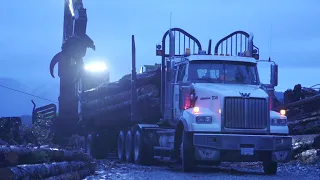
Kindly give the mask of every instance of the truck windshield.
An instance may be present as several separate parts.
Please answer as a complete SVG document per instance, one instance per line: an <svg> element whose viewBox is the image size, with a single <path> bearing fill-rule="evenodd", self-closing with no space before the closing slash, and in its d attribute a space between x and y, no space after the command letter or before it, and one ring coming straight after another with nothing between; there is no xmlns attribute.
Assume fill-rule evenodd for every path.
<svg viewBox="0 0 320 180"><path fill-rule="evenodd" d="M255 63L244 62L228 61L191 61L189 65L188 74L188 81L200 83L220 83L241 84L245 84L258 85L259 83L257 68Z"/></svg>

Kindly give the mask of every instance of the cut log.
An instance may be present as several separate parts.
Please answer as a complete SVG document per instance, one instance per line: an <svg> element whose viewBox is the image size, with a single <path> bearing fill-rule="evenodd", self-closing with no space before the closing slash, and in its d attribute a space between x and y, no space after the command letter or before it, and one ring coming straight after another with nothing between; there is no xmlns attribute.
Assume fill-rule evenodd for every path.
<svg viewBox="0 0 320 180"><path fill-rule="evenodd" d="M8 143L7 142L2 140L1 138L0 141L0 145L8 145Z"/></svg>
<svg viewBox="0 0 320 180"><path fill-rule="evenodd" d="M58 163L43 164L23 165L19 165L15 167L12 167L0 168L0 172L1 178L6 180L31 179L41 179L66 173L74 172L85 168L92 169L92 165L91 163L79 162L60 162Z"/></svg>
<svg viewBox="0 0 320 180"><path fill-rule="evenodd" d="M88 176L89 176L94 173L89 169L87 168L88 169L84 169L74 172L66 173L61 175L55 176L50 177L44 180L81 180Z"/></svg>
<svg viewBox="0 0 320 180"><path fill-rule="evenodd" d="M312 146L317 149L320 149L320 135L319 135L314 138Z"/></svg>
<svg viewBox="0 0 320 180"><path fill-rule="evenodd" d="M101 99L94 100L90 100L82 102L82 106L83 110L91 111L94 110L107 107L108 106L117 105L115 104L120 104L129 100L130 100L131 95L131 91L124 91L126 92L121 92L117 94L104 97L99 98ZM138 98L139 96L143 97L148 94L150 96L155 97L159 96L159 89L154 85L146 85L136 90Z"/></svg>
<svg viewBox="0 0 320 180"><path fill-rule="evenodd" d="M293 148L292 155L292 156L294 159L298 158L297 156L304 151L309 150L313 148L313 142L309 142L305 143L296 143Z"/></svg>
<svg viewBox="0 0 320 180"><path fill-rule="evenodd" d="M113 95L118 93L130 90L131 86L131 75L129 74L123 77L118 81L117 82L105 83L96 88L89 90L88 90L81 94L81 99L85 99L89 100L90 99L92 100L101 98L101 97ZM161 77L160 74L160 70L158 67L157 69L139 74L138 73L136 77L137 79L136 84L136 88L139 88L146 85L151 84L156 85L159 89L160 87L160 81Z"/></svg>
<svg viewBox="0 0 320 180"><path fill-rule="evenodd" d="M288 125L290 133L290 134L294 135L311 134L320 134L320 116L313 116L315 117L311 117L303 119L292 121L289 122Z"/></svg>
<svg viewBox="0 0 320 180"><path fill-rule="evenodd" d="M22 122L20 117L1 117L0 120L0 138L10 144L17 144L15 143L21 144L23 141L21 128L22 126Z"/></svg>
<svg viewBox="0 0 320 180"><path fill-rule="evenodd" d="M98 109L84 110L82 114L83 124L87 123L90 124L94 119L95 124L104 125L112 127L123 127L128 125L130 118L130 112L131 99L121 103L108 106L104 107ZM161 116L159 109L160 101L159 103L159 98L154 98L152 93L148 93L150 94L145 94L137 98L137 110L136 115L138 120L140 121L136 123L157 123Z"/></svg>
<svg viewBox="0 0 320 180"><path fill-rule="evenodd" d="M21 164L28 164L43 163L55 161L57 162L66 161L84 161L88 162L92 161L92 157L89 155L85 153L78 151L70 151L57 149L47 148L30 148L26 147L10 146L3 146L1 147L0 148L0 161L3 167L4 166L9 166Z"/></svg>
<svg viewBox="0 0 320 180"><path fill-rule="evenodd" d="M320 135L316 136L312 141L304 142L297 142L293 144L293 151L292 155L294 159L298 159L300 157L301 153L306 151L308 150L315 149L319 151L320 149L319 142L320 144Z"/></svg>

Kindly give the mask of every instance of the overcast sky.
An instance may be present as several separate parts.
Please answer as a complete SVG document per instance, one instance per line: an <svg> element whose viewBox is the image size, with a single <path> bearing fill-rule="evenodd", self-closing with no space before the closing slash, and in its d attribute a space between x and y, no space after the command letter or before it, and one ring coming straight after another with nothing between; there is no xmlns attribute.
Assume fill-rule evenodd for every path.
<svg viewBox="0 0 320 180"><path fill-rule="evenodd" d="M163 0L159 1L147 0L83 0L88 16L88 26L87 33L95 42L97 48L95 52L90 49L85 60L98 59L106 61L111 72L111 80L116 80L126 73L130 73L131 51L131 34L136 35L137 55L137 66L160 62L160 58L155 56L155 44L160 42L163 34L170 26L170 12L172 12L172 27L179 27L191 33L201 41L205 48L210 37L215 42L224 36L236 30L242 30L255 33L254 43L260 48L261 59L267 59L269 56L279 64L279 89L292 88L295 84L300 83L304 86L310 86L319 82L320 56L320 0L271 0L265 1L241 0ZM53 79L49 74L49 64L52 57L60 51L62 35L63 11L63 1L53 0L18 0L14 1L4 1L0 9L1 17L1 29L0 48L1 56L0 77L12 77L22 82L27 82L31 79L39 82L57 83L59 79ZM261 70L261 77L264 82L269 81L268 67L264 66Z"/></svg>

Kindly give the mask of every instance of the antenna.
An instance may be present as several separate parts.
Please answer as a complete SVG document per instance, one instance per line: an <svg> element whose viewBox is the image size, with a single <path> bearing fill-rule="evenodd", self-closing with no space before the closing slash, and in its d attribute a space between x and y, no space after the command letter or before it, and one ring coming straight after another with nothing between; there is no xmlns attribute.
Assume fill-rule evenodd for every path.
<svg viewBox="0 0 320 180"><path fill-rule="evenodd" d="M172 21L172 12L170 12L170 30L172 26L171 27Z"/></svg>
<svg viewBox="0 0 320 180"><path fill-rule="evenodd" d="M270 26L270 35L269 39L270 37L269 46L269 60L270 60L272 49L272 23Z"/></svg>

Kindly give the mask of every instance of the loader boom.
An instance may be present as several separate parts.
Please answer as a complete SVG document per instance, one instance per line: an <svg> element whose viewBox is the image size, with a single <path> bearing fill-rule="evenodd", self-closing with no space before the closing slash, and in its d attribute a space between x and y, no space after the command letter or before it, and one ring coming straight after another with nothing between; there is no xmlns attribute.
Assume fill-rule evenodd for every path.
<svg viewBox="0 0 320 180"><path fill-rule="evenodd" d="M83 73L83 58L86 54L86 49L89 47L95 50L94 42L90 39L86 33L87 21L87 15L86 10L83 6L82 0L64 0L64 13L63 34L61 51L54 56L50 64L50 72L52 77L54 77L54 66L58 63L58 74L60 78L59 112L59 116L56 120L55 125L55 129L58 141L61 142L70 135L76 131L76 124L78 120L78 94L79 82Z"/></svg>

